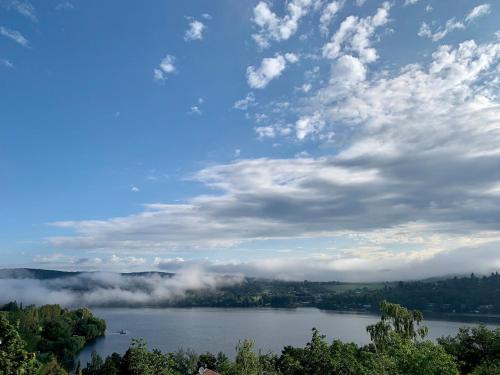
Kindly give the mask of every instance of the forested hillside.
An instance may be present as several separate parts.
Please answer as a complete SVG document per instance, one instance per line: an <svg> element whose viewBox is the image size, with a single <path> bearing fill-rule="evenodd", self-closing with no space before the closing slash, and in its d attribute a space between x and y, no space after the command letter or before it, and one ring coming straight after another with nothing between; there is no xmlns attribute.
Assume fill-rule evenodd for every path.
<svg viewBox="0 0 500 375"><path fill-rule="evenodd" d="M0 309L0 316L2 328L0 329L1 339L4 343L17 335L22 342L14 344L22 352L29 353L36 353L36 367L42 367L50 363L57 362L67 366L71 365L76 354L89 342L105 334L106 324L104 320L94 317L91 311L85 308L74 310L63 309L58 305L45 305L40 307L30 306L24 307L14 302L7 304ZM0 365L0 374L4 375L19 373L6 371L3 373ZM22 358L26 357L28 363L32 355L17 354ZM0 349L4 348L0 345Z"/></svg>
<svg viewBox="0 0 500 375"><path fill-rule="evenodd" d="M257 279L248 279L238 285L223 288L214 292L198 291L190 293L187 297L176 303L183 306L259 306L282 307L313 306L324 309L343 310L358 310L377 311L379 303L384 300L403 305L407 307L428 312L467 313L479 314L500 313L500 276L497 272L488 276L479 277L475 276L455 278L435 281L418 281L391 283L355 284L348 284L336 282L301 282L269 281Z"/></svg>

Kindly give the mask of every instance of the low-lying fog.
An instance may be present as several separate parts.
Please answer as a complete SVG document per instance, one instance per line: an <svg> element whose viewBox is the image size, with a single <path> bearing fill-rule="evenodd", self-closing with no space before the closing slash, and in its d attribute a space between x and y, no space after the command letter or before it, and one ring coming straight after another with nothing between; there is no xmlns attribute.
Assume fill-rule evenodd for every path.
<svg viewBox="0 0 500 375"><path fill-rule="evenodd" d="M156 274L136 275L126 275L115 273L96 272L92 273L82 273L72 276L43 280L28 278L14 278L0 279L0 304L15 300L26 304L59 304L65 306L159 306L166 305L173 300L184 297L187 291L207 289L213 290L220 287L234 284L240 282L242 278L207 274L198 269L182 270L171 277Z"/></svg>

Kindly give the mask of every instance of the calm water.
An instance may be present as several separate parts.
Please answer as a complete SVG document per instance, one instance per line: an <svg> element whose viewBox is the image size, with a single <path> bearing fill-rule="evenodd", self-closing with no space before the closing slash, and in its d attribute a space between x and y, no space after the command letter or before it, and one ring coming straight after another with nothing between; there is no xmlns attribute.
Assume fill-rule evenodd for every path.
<svg viewBox="0 0 500 375"><path fill-rule="evenodd" d="M215 353L222 351L231 356L238 341L245 338L253 339L256 343L256 347L266 351L270 350L279 354L284 345L304 346L311 336L311 327L317 327L330 341L336 338L361 344L366 344L370 340L364 327L377 321L379 317L372 315L321 311L313 308L283 309L245 309L197 308L190 309L172 308L161 309L93 308L94 314L106 320L109 329L106 336L83 350L80 356L81 364L85 365L94 349L103 357L113 352L124 353L128 347L131 338L145 338L150 349L157 348L165 352L175 351L180 348L191 349L199 353L208 351ZM427 320L426 324L429 328L429 337L433 339L444 335L455 334L460 326L475 326L473 323L454 322L438 320ZM122 329L128 331L126 335L117 334Z"/></svg>

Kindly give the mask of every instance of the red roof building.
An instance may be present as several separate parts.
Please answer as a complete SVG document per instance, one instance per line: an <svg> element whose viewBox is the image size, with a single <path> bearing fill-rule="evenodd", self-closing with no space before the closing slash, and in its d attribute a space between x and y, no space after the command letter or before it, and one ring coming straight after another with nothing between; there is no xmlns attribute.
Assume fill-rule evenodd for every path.
<svg viewBox="0 0 500 375"><path fill-rule="evenodd" d="M205 370L200 370L200 375L222 375L218 373L209 369L203 369Z"/></svg>

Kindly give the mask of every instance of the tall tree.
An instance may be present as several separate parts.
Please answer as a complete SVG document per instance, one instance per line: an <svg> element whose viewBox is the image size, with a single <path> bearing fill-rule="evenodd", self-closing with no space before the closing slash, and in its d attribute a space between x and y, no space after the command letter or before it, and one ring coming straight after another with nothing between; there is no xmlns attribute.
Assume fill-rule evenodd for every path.
<svg viewBox="0 0 500 375"><path fill-rule="evenodd" d="M34 354L27 351L25 342L20 338L19 334L15 328L7 319L3 314L0 314L0 375L21 374L35 374L39 367Z"/></svg>

